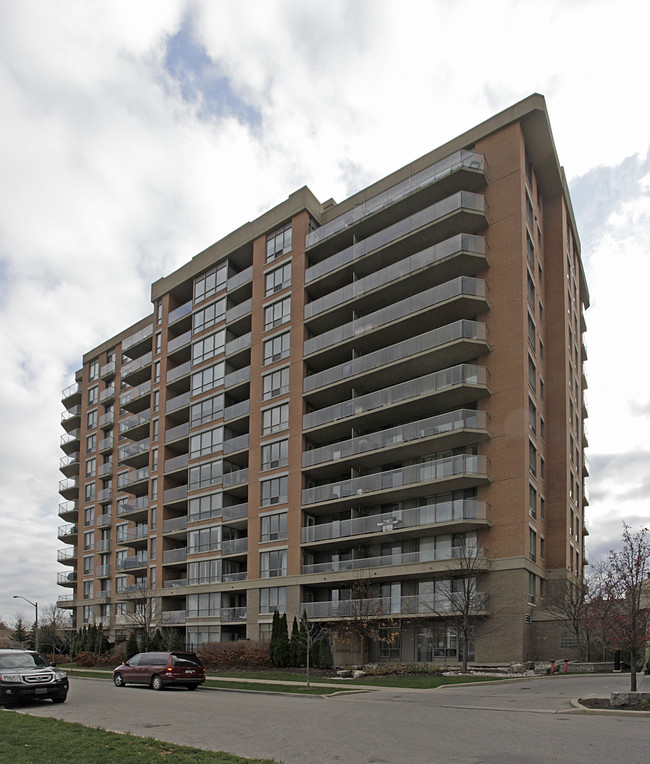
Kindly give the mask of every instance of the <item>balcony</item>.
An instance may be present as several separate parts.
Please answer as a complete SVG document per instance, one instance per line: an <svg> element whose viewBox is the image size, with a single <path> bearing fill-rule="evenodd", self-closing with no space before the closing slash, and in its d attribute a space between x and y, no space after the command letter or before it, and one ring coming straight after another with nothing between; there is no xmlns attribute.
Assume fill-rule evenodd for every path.
<svg viewBox="0 0 650 764"><path fill-rule="evenodd" d="M583 478L589 476L590 473L589 468L589 461L586 455L583 452L582 459L582 476Z"/></svg>
<svg viewBox="0 0 650 764"><path fill-rule="evenodd" d="M188 585L188 579L184 578L179 578L175 579L171 579L164 581L163 586L165 588L174 588L183 587Z"/></svg>
<svg viewBox="0 0 650 764"><path fill-rule="evenodd" d="M81 405L76 405L61 413L61 424L68 433L73 429L79 427L81 422Z"/></svg>
<svg viewBox="0 0 650 764"><path fill-rule="evenodd" d="M250 400L247 399L232 405L225 407L223 414L224 421L228 422L249 415L250 411Z"/></svg>
<svg viewBox="0 0 650 764"><path fill-rule="evenodd" d="M322 331L326 323L342 324L341 316L348 312L353 302L355 310L365 313L369 312L376 306L385 305L385 286L398 287L402 290L417 286L419 289L428 288L455 275L472 275L486 267L485 240L482 236L459 234L447 240L416 253L389 266L373 272L306 304L304 311L305 321L312 330Z"/></svg>
<svg viewBox="0 0 650 764"><path fill-rule="evenodd" d="M149 467L144 467L139 469L130 471L125 473L118 474L118 488L123 491L137 495L140 495L147 492L149 476Z"/></svg>
<svg viewBox="0 0 650 764"><path fill-rule="evenodd" d="M251 313L252 307L252 299L248 299L236 305L235 305L227 310L225 316L226 323L231 325L235 323L235 322Z"/></svg>
<svg viewBox="0 0 650 764"><path fill-rule="evenodd" d="M99 477L103 477L111 475L113 470L113 464L111 460L102 464L98 465L97 470L97 474Z"/></svg>
<svg viewBox="0 0 650 764"><path fill-rule="evenodd" d="M302 566L302 574L325 573L356 570L397 565L401 566L410 564L440 562L449 563L454 560L463 558L467 553L467 547L452 547L440 550L430 550L405 553L400 553L371 557L359 557L347 560L333 560L326 562L306 565ZM477 554L483 556L483 550L477 550ZM453 568L444 568L445 571Z"/></svg>
<svg viewBox="0 0 650 764"><path fill-rule="evenodd" d="M56 600L58 608L62 609L67 608L73 608L74 598L74 594L69 594L67 595L58 595Z"/></svg>
<svg viewBox="0 0 650 764"><path fill-rule="evenodd" d="M99 453L105 453L113 450L114 441L112 435L99 441L98 448Z"/></svg>
<svg viewBox="0 0 650 764"><path fill-rule="evenodd" d="M245 527L248 517L248 503L242 503L222 507L222 522L230 524L233 527ZM198 516L195 520L201 519Z"/></svg>
<svg viewBox="0 0 650 764"><path fill-rule="evenodd" d="M114 400L115 396L115 385L111 384L101 391L99 397L100 402L103 404L109 403L110 401Z"/></svg>
<svg viewBox="0 0 650 764"><path fill-rule="evenodd" d="M169 312L168 319L168 326L188 315L192 312L192 302L191 300Z"/></svg>
<svg viewBox="0 0 650 764"><path fill-rule="evenodd" d="M438 459L384 472L376 472L369 475L353 478L302 490L302 506L321 504L349 503L349 499L353 496L355 502L364 504L375 503L379 494L383 501L395 501L420 495L423 489L432 490L438 493L472 487L489 481L487 473L487 460L485 456L461 454L455 456Z"/></svg>
<svg viewBox="0 0 650 764"><path fill-rule="evenodd" d="M139 413L132 415L124 419L119 422L119 431L121 436L125 436L132 440L137 441L149 435L151 413L149 408Z"/></svg>
<svg viewBox="0 0 650 764"><path fill-rule="evenodd" d="M59 504L59 508L58 513L60 517L64 520L69 521L76 521L78 513L78 506L76 501L72 500L68 500Z"/></svg>
<svg viewBox="0 0 650 764"><path fill-rule="evenodd" d="M75 566L77 562L77 547L69 548L62 549L57 551L57 561L62 564Z"/></svg>
<svg viewBox="0 0 650 764"><path fill-rule="evenodd" d="M80 445L81 429L76 428L62 435L60 439L60 446L65 453L70 453L79 449Z"/></svg>
<svg viewBox="0 0 650 764"><path fill-rule="evenodd" d="M59 493L65 498L71 500L77 497L78 493L78 488L79 486L77 477L72 477L59 481Z"/></svg>
<svg viewBox="0 0 650 764"><path fill-rule="evenodd" d="M223 454L225 455L248 449L249 445L249 434L247 433L229 439L223 441Z"/></svg>
<svg viewBox="0 0 650 764"><path fill-rule="evenodd" d="M414 321L418 326L440 325L485 311L487 307L485 281L471 277L462 276L401 300L311 338L304 343L304 353L312 370L317 366L326 368L359 353L367 355L374 349L381 349L401 338L408 339Z"/></svg>
<svg viewBox="0 0 650 764"><path fill-rule="evenodd" d="M367 276L379 261L386 266L431 245L436 239L440 242L461 233L475 234L486 227L485 200L482 195L466 191L460 191L390 225L331 255L307 268L305 272L305 282L312 297L319 297L340 287L341 283L352 281L352 272L360 276ZM371 253L381 256L370 258ZM310 261L315 257L310 252ZM351 234L346 241L353 240Z"/></svg>
<svg viewBox="0 0 650 764"><path fill-rule="evenodd" d="M184 472L188 466L189 458L189 454L179 454L179 455L166 460L164 463L164 473Z"/></svg>
<svg viewBox="0 0 650 764"><path fill-rule="evenodd" d="M188 519L186 515L179 517L171 518L163 522L163 535L178 536L185 537L188 521Z"/></svg>
<svg viewBox="0 0 650 764"><path fill-rule="evenodd" d="M63 586L67 586L74 587L77 581L77 572L70 572L66 573L64 572L62 573L57 573L57 584Z"/></svg>
<svg viewBox="0 0 650 764"><path fill-rule="evenodd" d="M427 527L452 525L454 533L487 526L487 503L469 499L429 505L325 523L302 527L301 540L303 544L323 542L334 540L338 544L340 539L373 534L380 534L384 537L410 536L406 530Z"/></svg>
<svg viewBox="0 0 650 764"><path fill-rule="evenodd" d="M302 458L302 466L306 469L323 465L320 475L325 471L340 473L340 462L355 457L355 468L422 456L435 450L456 448L487 439L487 415L481 411L461 409L395 427L366 434L354 438L304 452Z"/></svg>
<svg viewBox="0 0 650 764"><path fill-rule="evenodd" d="M114 421L114 412L110 411L103 414L99 419L99 424L100 428L106 428L113 425Z"/></svg>
<svg viewBox="0 0 650 764"><path fill-rule="evenodd" d="M100 377L103 379L111 378L115 376L116 370L116 365L114 361L111 361L104 365L100 369Z"/></svg>
<svg viewBox="0 0 650 764"><path fill-rule="evenodd" d="M149 500L147 496L141 496L130 501L123 503L118 502L117 509L117 515L122 518L127 518L131 520L135 520L146 519L148 515Z"/></svg>
<svg viewBox="0 0 650 764"><path fill-rule="evenodd" d="M166 625L173 624L181 624L185 623L186 617L186 610L175 610L173 611L161 611L161 617L162 623Z"/></svg>
<svg viewBox="0 0 650 764"><path fill-rule="evenodd" d="M97 493L97 501L100 503L110 503L112 500L113 492L111 487L100 489Z"/></svg>
<svg viewBox="0 0 650 764"><path fill-rule="evenodd" d="M102 565L96 567L95 574L95 578L106 578L110 577L110 564ZM100 590L100 596L108 596L108 594L102 595Z"/></svg>
<svg viewBox="0 0 650 764"><path fill-rule="evenodd" d="M147 349L151 349L151 342L149 341L153 334L153 323L148 325L126 338L122 342L122 351L126 353L129 357L134 358L141 354ZM131 350L132 352L127 353L126 350Z"/></svg>
<svg viewBox="0 0 650 764"><path fill-rule="evenodd" d="M163 494L163 503L167 505L187 500L188 487L187 484L182 484L165 490Z"/></svg>
<svg viewBox="0 0 650 764"><path fill-rule="evenodd" d="M183 438L187 438L189 434L189 423L183 423L175 427L170 428L165 431L165 445Z"/></svg>
<svg viewBox="0 0 650 764"><path fill-rule="evenodd" d="M188 391L167 399L166 406L166 413L170 413L181 409L189 406L191 393Z"/></svg>
<svg viewBox="0 0 650 764"><path fill-rule="evenodd" d="M78 529L76 524L67 524L65 525L59 526L57 534L59 540L65 543L76 543L78 535Z"/></svg>
<svg viewBox="0 0 650 764"><path fill-rule="evenodd" d="M112 524L112 517L109 511L99 516L96 523L98 528L109 528Z"/></svg>
<svg viewBox="0 0 650 764"><path fill-rule="evenodd" d="M468 170L473 173L483 173L485 164L483 155L463 149L437 162L387 190L335 218L308 234L306 240L306 247L310 248L357 223L433 184L438 183L448 176L460 170Z"/></svg>
<svg viewBox="0 0 650 764"><path fill-rule="evenodd" d="M148 539L149 529L147 524L138 525L134 528L130 528L118 533L116 541L118 545L127 546L134 548L141 548L146 547Z"/></svg>
<svg viewBox="0 0 650 764"><path fill-rule="evenodd" d="M246 554L248 549L248 538L244 537L245 538L240 538L228 540L223 540L221 546L222 555L231 555Z"/></svg>
<svg viewBox="0 0 650 764"><path fill-rule="evenodd" d="M189 347L192 337L192 331L190 330L168 341L167 346L167 355L170 356L178 351Z"/></svg>
<svg viewBox="0 0 650 764"><path fill-rule="evenodd" d="M185 564L187 553L186 547L179 547L177 548L171 549L163 551L163 565Z"/></svg>
<svg viewBox="0 0 650 764"><path fill-rule="evenodd" d="M151 374L152 352L150 351L142 356L137 358L122 366L122 380L130 385L138 385L151 378Z"/></svg>
<svg viewBox="0 0 650 764"><path fill-rule="evenodd" d="M223 573L222 579L224 583L242 581L247 579L247 571L240 571L239 572Z"/></svg>
<svg viewBox="0 0 650 764"><path fill-rule="evenodd" d="M232 292L242 286L251 282L253 277L253 267L250 266L228 278L226 288L228 292Z"/></svg>
<svg viewBox="0 0 650 764"><path fill-rule="evenodd" d="M133 413L136 413L150 407L150 396L152 385L151 380L148 380L138 386L129 388L123 391L120 395L120 403L121 407Z"/></svg>
<svg viewBox="0 0 650 764"><path fill-rule="evenodd" d="M150 443L149 437L137 442L129 443L119 447L118 452L118 456L120 464L138 468L147 465L149 461Z"/></svg>
<svg viewBox="0 0 650 764"><path fill-rule="evenodd" d="M78 451L60 458L60 471L69 478L79 474L79 455Z"/></svg>
<svg viewBox="0 0 650 764"><path fill-rule="evenodd" d="M248 484L248 468L236 470L229 472L224 472L222 479L223 488L225 489Z"/></svg>
<svg viewBox="0 0 650 764"><path fill-rule="evenodd" d="M132 571L138 569L146 568L148 561L147 553L141 553L133 557L129 557L122 559L118 559L116 562L116 571Z"/></svg>
<svg viewBox="0 0 650 764"><path fill-rule="evenodd" d="M447 596L412 596L390 597L301 603L300 612L306 611L308 619L351 618L357 618L363 613L370 617L384 618L392 616L448 616L456 611L460 603ZM488 614L488 599L486 594L478 593L472 598L472 612Z"/></svg>
<svg viewBox="0 0 650 764"><path fill-rule="evenodd" d="M166 380L168 384L179 380L185 377L188 377L191 371L191 361L187 361L179 365L174 368L170 369L167 373Z"/></svg>
<svg viewBox="0 0 650 764"><path fill-rule="evenodd" d="M230 608L222 608L220 612L220 620L223 622L239 623L246 622L247 616L247 607L232 607Z"/></svg>
<svg viewBox="0 0 650 764"><path fill-rule="evenodd" d="M250 381L250 366L247 366L240 369L238 369L225 375L224 380L224 388L231 389L245 384Z"/></svg>
<svg viewBox="0 0 650 764"><path fill-rule="evenodd" d="M433 410L451 408L475 401L488 394L486 368L473 364L462 364L432 373L334 404L304 415L302 428L310 430L327 425L324 436L331 440L338 433L349 434L352 421L356 427L378 427L390 425L401 418L408 418L429 413ZM309 438L314 439L317 433L311 432Z"/></svg>
<svg viewBox="0 0 650 764"><path fill-rule="evenodd" d="M225 353L226 357L230 358L251 348L251 333L249 332L227 342L225 348Z"/></svg>
<svg viewBox="0 0 650 764"><path fill-rule="evenodd" d="M61 397L61 401L66 408L81 403L81 389L78 382L76 382L63 389Z"/></svg>
<svg viewBox="0 0 650 764"><path fill-rule="evenodd" d="M303 383L303 391L308 394L323 388L331 389L337 386L337 392L351 393L358 378L363 376L364 385L380 385L390 380L404 381L415 375L424 366L458 364L489 352L486 324L463 319L358 357L306 377Z"/></svg>

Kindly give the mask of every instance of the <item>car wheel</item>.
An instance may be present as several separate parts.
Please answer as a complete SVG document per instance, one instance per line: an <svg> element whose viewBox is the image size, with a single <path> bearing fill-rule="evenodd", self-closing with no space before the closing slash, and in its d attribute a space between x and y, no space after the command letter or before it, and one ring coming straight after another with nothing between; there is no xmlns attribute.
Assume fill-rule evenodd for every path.
<svg viewBox="0 0 650 764"><path fill-rule="evenodd" d="M126 684L122 675L118 673L113 676L113 681L116 687L124 687Z"/></svg>
<svg viewBox="0 0 650 764"><path fill-rule="evenodd" d="M193 684L187 686L187 689L192 691L197 689L197 685Z"/></svg>
<svg viewBox="0 0 650 764"><path fill-rule="evenodd" d="M67 695L63 695L65 696L56 697L52 697L51 699L52 703L63 703L66 701Z"/></svg>
<svg viewBox="0 0 650 764"><path fill-rule="evenodd" d="M164 685L162 680L160 676L156 675L155 674L152 678L151 683L152 688L159 691L164 689Z"/></svg>

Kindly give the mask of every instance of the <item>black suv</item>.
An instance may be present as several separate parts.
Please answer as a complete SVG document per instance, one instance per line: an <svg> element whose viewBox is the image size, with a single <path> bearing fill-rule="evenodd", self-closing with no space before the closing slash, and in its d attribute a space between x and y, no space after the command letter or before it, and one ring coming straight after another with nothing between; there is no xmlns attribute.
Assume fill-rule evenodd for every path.
<svg viewBox="0 0 650 764"><path fill-rule="evenodd" d="M63 703L66 699L69 685L66 673L57 669L54 665L50 664L38 652L19 649L0 649L0 704L30 700L50 699L55 703Z"/></svg>

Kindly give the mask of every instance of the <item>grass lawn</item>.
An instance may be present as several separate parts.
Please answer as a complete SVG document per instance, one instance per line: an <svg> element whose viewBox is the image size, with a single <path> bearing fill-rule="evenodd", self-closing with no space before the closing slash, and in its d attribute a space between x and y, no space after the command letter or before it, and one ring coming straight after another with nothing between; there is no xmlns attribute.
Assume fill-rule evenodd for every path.
<svg viewBox="0 0 650 764"><path fill-rule="evenodd" d="M164 760L172 761L176 764L273 764L274 760L262 759L248 759L221 752L214 752L162 742L151 738L142 738L131 735L124 735L48 718L35 717L0 708L0 761L16 764L76 764L82 760L85 764L123 764L127 762L160 762Z"/></svg>

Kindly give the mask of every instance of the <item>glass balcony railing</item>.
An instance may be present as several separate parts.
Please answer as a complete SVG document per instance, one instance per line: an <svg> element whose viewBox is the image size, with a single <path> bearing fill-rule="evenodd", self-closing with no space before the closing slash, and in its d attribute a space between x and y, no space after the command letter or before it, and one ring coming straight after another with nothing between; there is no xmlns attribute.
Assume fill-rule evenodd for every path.
<svg viewBox="0 0 650 764"><path fill-rule="evenodd" d="M122 351L124 351L153 335L153 324L149 324L141 330L126 338L122 342Z"/></svg>
<svg viewBox="0 0 650 764"><path fill-rule="evenodd" d="M249 414L250 410L250 400L245 400L224 408L224 421L229 421Z"/></svg>
<svg viewBox="0 0 650 764"><path fill-rule="evenodd" d="M222 541L221 547L223 555L242 553L246 552L248 548L248 538L239 538L235 539Z"/></svg>
<svg viewBox="0 0 650 764"><path fill-rule="evenodd" d="M244 484L248 482L248 468L237 470L223 474L222 483L223 481L223 487L226 488Z"/></svg>
<svg viewBox="0 0 650 764"><path fill-rule="evenodd" d="M438 595L427 595L419 596L402 596L317 602L303 602L300 606L300 612L306 611L308 618L333 618L344 617L357 618L362 614L369 614L379 617L386 617L392 615L446 615L455 612L461 603L452 596ZM487 611L488 599L486 594L477 592L472 599L472 611Z"/></svg>
<svg viewBox="0 0 650 764"><path fill-rule="evenodd" d="M336 383L409 358L459 340L487 341L487 326L480 322L463 319L455 322L356 358L314 374L305 378L303 385L304 392L309 392L328 385Z"/></svg>
<svg viewBox="0 0 650 764"><path fill-rule="evenodd" d="M431 184L448 175L455 170L465 167L475 170L484 170L485 162L483 155L467 150L460 150L383 192L330 221L307 235L306 242L306 247L310 247L372 214L390 205L414 192Z"/></svg>
<svg viewBox="0 0 650 764"><path fill-rule="evenodd" d="M419 293L355 320L337 327L305 341L303 350L306 356L347 340L353 339L380 327L410 316L428 308L432 308L456 297L464 296L486 298L486 285L485 280L462 276Z"/></svg>
<svg viewBox="0 0 650 764"><path fill-rule="evenodd" d="M360 454L399 445L464 429L487 429L487 416L485 412L473 410L456 410L450 412L396 427L371 433L323 447L304 452L302 459L303 467L311 467L315 465L343 459Z"/></svg>
<svg viewBox="0 0 650 764"><path fill-rule="evenodd" d="M81 416L81 405L75 405L61 413L61 422L65 423L73 419Z"/></svg>
<svg viewBox="0 0 650 764"><path fill-rule="evenodd" d="M161 612L161 619L163 624L180 624L185 622L186 618L186 610L171 610Z"/></svg>
<svg viewBox="0 0 650 764"><path fill-rule="evenodd" d="M116 560L116 570L120 571L138 569L146 566L148 561L147 553L143 553L135 556Z"/></svg>
<svg viewBox="0 0 650 764"><path fill-rule="evenodd" d="M76 524L66 524L58 527L57 535L60 540L65 537L76 536L78 533L78 529Z"/></svg>
<svg viewBox="0 0 650 764"><path fill-rule="evenodd" d="M191 369L191 365L189 361L184 363L169 370L166 378L168 384L183 377L189 375Z"/></svg>
<svg viewBox="0 0 650 764"><path fill-rule="evenodd" d="M167 347L167 351L168 355L183 347L187 345L191 342L192 332L190 330L179 336L169 341Z"/></svg>
<svg viewBox="0 0 650 764"><path fill-rule="evenodd" d="M304 415L303 426L305 430L329 423L363 414L399 403L420 398L425 395L440 392L461 385L487 385L487 370L483 367L468 363L455 366L342 402Z"/></svg>
<svg viewBox="0 0 650 764"><path fill-rule="evenodd" d="M305 283L307 284L321 277L355 261L397 240L463 209L483 214L485 210L485 200L483 196L472 192L460 191L378 232L306 269L305 274Z"/></svg>
<svg viewBox="0 0 650 764"><path fill-rule="evenodd" d="M149 422L151 417L150 408L144 411L130 416L124 419L119 422L119 430L120 434L126 433L130 430L140 426Z"/></svg>
<svg viewBox="0 0 650 764"><path fill-rule="evenodd" d="M251 372L250 370L250 366L245 367L229 373L224 376L224 387L228 388L240 384L242 384L249 381Z"/></svg>
<svg viewBox="0 0 650 764"><path fill-rule="evenodd" d="M347 560L331 560L327 562L305 565L301 568L303 574L358 570L367 568L428 562L448 561L466 556L468 551L466 546L459 547L449 547L442 549L428 549L424 551L420 551L405 553L398 553L373 557L360 557ZM475 554L483 556L483 550L477 549Z"/></svg>
<svg viewBox="0 0 650 764"><path fill-rule="evenodd" d="M227 309L225 317L226 323L231 323L251 312L252 308L252 300L248 299L239 304Z"/></svg>
<svg viewBox="0 0 650 764"><path fill-rule="evenodd" d="M75 441L79 441L81 436L81 429L74 429L70 431L61 435L60 441L60 445L64 446L71 443Z"/></svg>
<svg viewBox="0 0 650 764"><path fill-rule="evenodd" d="M222 512L222 518L223 522L229 522L248 517L248 503L243 503L241 504L231 505L223 507Z"/></svg>
<svg viewBox="0 0 650 764"><path fill-rule="evenodd" d="M144 440L123 445L119 447L118 454L119 461L123 461L141 454L148 452L150 447L150 443L149 438L145 438Z"/></svg>
<svg viewBox="0 0 650 764"><path fill-rule="evenodd" d="M122 379L150 365L152 361L152 353L150 350L149 352L122 366Z"/></svg>
<svg viewBox="0 0 650 764"><path fill-rule="evenodd" d="M99 420L99 424L100 428L103 428L113 424L114 420L114 412L110 411L105 413L100 416Z"/></svg>
<svg viewBox="0 0 650 764"><path fill-rule="evenodd" d="M183 530L187 528L188 519L186 515L181 517L171 518L163 522L163 533L170 533L179 531Z"/></svg>
<svg viewBox="0 0 650 764"><path fill-rule="evenodd" d="M228 622L245 622L247 617L247 607L234 607L232 608L222 608L220 612L220 620Z"/></svg>
<svg viewBox="0 0 650 764"><path fill-rule="evenodd" d="M164 467L164 472L177 471L186 468L188 464L189 458L189 454L179 454L178 456L165 460Z"/></svg>
<svg viewBox="0 0 650 764"><path fill-rule="evenodd" d="M226 454L232 453L249 447L249 434L248 433L223 441L223 453Z"/></svg>
<svg viewBox="0 0 650 764"><path fill-rule="evenodd" d="M119 474L118 477L118 488L124 488L149 479L149 466Z"/></svg>
<svg viewBox="0 0 650 764"><path fill-rule="evenodd" d="M308 543L376 533L385 533L408 528L464 522L486 523L487 519L487 504L473 499L468 499L440 503L347 519L303 527L301 534L302 543Z"/></svg>
<svg viewBox="0 0 650 764"><path fill-rule="evenodd" d="M61 399L63 401L69 398L81 392L80 391L79 383L76 382L65 388L62 392Z"/></svg>
<svg viewBox="0 0 650 764"><path fill-rule="evenodd" d="M484 237L467 234L460 234L433 246L428 248L389 266L327 294L307 304L304 311L305 319L309 319L321 313L350 301L433 265L437 262L462 252L466 252L476 255L485 255L485 241Z"/></svg>
<svg viewBox="0 0 650 764"><path fill-rule="evenodd" d="M99 397L101 403L104 403L113 399L115 395L115 385L111 384L101 391Z"/></svg>
<svg viewBox="0 0 650 764"><path fill-rule="evenodd" d="M180 501L187 498L188 488L189 487L185 484L171 488L165 490L163 495L163 499L165 503L170 503L176 501Z"/></svg>
<svg viewBox="0 0 650 764"><path fill-rule="evenodd" d="M57 551L57 560L60 562L76 560L77 554L77 548L71 548L69 549L62 549Z"/></svg>
<svg viewBox="0 0 650 764"><path fill-rule="evenodd" d="M114 375L116 370L116 365L114 361L112 361L102 366L100 370L100 374L101 378L108 377L106 376Z"/></svg>
<svg viewBox="0 0 650 764"><path fill-rule="evenodd" d="M190 392L188 391L172 398L168 398L166 404L166 412L168 413L172 412L189 405L190 399Z"/></svg>
<svg viewBox="0 0 650 764"><path fill-rule="evenodd" d="M125 515L134 512L142 512L148 509L149 504L149 500L147 496L144 496L135 498L123 503L118 502L117 509L117 515Z"/></svg>
<svg viewBox="0 0 650 764"><path fill-rule="evenodd" d="M168 319L168 324L171 324L183 317L191 313L192 309L192 302L191 300L169 312Z"/></svg>
<svg viewBox="0 0 650 764"><path fill-rule="evenodd" d="M148 526L149 525L143 524L130 529L125 529L119 528L117 533L116 542L118 545L141 540L146 539L149 531Z"/></svg>
<svg viewBox="0 0 650 764"><path fill-rule="evenodd" d="M79 454L80 453L77 452L64 456L60 458L60 465L59 469L64 470L65 468L74 466L79 464Z"/></svg>
<svg viewBox="0 0 650 764"><path fill-rule="evenodd" d="M187 551L185 547L179 547L179 548L167 550L163 551L163 563L165 564L185 561L186 559Z"/></svg>
<svg viewBox="0 0 650 764"><path fill-rule="evenodd" d="M228 278L226 287L227 291L231 291L251 281L253 276L253 267L250 266Z"/></svg>
<svg viewBox="0 0 650 764"><path fill-rule="evenodd" d="M120 394L120 403L123 407L134 400L150 394L152 385L151 380L147 380L147 381L138 386L127 389Z"/></svg>
<svg viewBox="0 0 650 764"><path fill-rule="evenodd" d="M249 332L226 343L225 350L225 355L229 356L251 347L251 333Z"/></svg>
<svg viewBox="0 0 650 764"><path fill-rule="evenodd" d="M165 443L168 443L174 440L184 437L188 436L189 432L189 423L183 423L165 431Z"/></svg>
<svg viewBox="0 0 650 764"><path fill-rule="evenodd" d="M324 502L381 491L389 491L423 483L430 483L456 477L461 475L482 476L487 475L487 457L478 455L461 454L454 456L438 459L384 472L378 472L367 475L302 490L302 504L307 505Z"/></svg>

